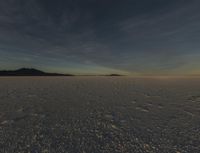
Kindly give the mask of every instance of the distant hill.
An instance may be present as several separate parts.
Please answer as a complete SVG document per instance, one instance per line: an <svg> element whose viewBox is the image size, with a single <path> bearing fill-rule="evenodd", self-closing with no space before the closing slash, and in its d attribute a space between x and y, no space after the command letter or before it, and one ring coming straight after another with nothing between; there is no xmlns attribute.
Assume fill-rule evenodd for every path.
<svg viewBox="0 0 200 153"><path fill-rule="evenodd" d="M74 76L71 74L65 74L53 73L49 73L45 72L32 68L20 68L22 69L14 70L6 70L0 71L0 76Z"/></svg>
<svg viewBox="0 0 200 153"><path fill-rule="evenodd" d="M105 75L108 76L124 76L120 74L111 74L109 75Z"/></svg>

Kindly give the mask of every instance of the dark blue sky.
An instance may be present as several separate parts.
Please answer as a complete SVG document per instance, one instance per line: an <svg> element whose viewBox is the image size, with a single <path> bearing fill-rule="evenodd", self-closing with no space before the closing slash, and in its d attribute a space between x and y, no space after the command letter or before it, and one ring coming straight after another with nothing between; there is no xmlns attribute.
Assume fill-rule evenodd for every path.
<svg viewBox="0 0 200 153"><path fill-rule="evenodd" d="M13 69L23 67L33 67L48 71L77 73L123 73L145 75L177 75L200 74L200 0L0 0L0 69Z"/></svg>

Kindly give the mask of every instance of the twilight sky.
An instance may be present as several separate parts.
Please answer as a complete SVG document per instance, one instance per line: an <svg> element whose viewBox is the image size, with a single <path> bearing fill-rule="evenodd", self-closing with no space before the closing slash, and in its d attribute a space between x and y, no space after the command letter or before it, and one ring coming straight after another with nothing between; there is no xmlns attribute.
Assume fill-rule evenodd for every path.
<svg viewBox="0 0 200 153"><path fill-rule="evenodd" d="M200 74L200 0L0 0L0 69L14 69L22 67L32 67L47 71L66 73L85 74L121 73L135 75L191 75Z"/></svg>

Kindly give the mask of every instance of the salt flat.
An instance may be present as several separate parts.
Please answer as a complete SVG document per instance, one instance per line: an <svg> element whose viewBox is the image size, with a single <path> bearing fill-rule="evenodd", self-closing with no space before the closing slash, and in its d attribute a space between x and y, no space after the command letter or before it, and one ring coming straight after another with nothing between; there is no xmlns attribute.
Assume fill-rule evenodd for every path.
<svg viewBox="0 0 200 153"><path fill-rule="evenodd" d="M153 153L196 153L200 152L200 79L196 78L142 78L120 77L2 77L0 80L0 153L49 153L115 153L119 152L124 153L144 153L148 152Z"/></svg>

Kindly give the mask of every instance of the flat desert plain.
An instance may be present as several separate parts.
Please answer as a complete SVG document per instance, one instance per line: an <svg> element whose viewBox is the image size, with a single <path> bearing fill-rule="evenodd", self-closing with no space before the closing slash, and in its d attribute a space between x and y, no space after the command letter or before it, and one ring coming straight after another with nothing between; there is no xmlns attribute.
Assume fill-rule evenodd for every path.
<svg viewBox="0 0 200 153"><path fill-rule="evenodd" d="M200 79L196 78L142 78L120 77L0 77L0 153L200 153Z"/></svg>

